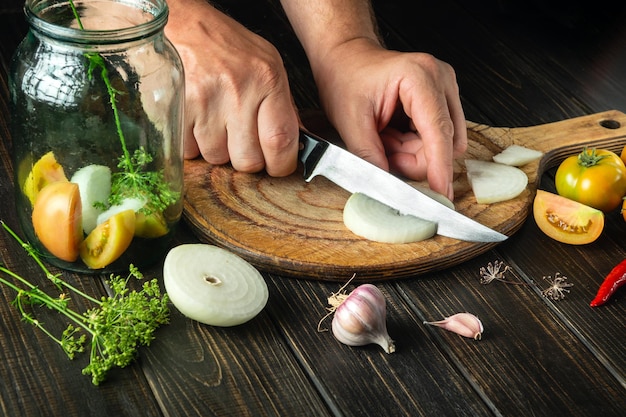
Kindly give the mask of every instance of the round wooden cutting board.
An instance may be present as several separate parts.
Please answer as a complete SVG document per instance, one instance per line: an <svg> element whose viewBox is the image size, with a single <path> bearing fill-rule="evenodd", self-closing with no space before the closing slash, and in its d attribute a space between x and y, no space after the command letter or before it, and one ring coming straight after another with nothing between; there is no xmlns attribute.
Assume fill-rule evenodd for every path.
<svg viewBox="0 0 626 417"><path fill-rule="evenodd" d="M349 193L322 177L315 177L310 183L304 182L301 170L286 178L274 178L264 174L247 174L234 171L230 165L213 166L200 159L185 161L184 217L200 240L224 247L236 253L263 271L291 277L345 282L355 274L354 281L369 281L411 277L459 264L486 251L495 245L460 241L438 235L426 241L407 244L387 244L368 241L353 234L343 225L342 212ZM567 156L580 152L584 145L619 150L626 144L626 115L616 110L548 124L521 128L497 128L468 122L469 147L464 159L488 160L512 143L545 152L542 159L522 167L529 178L529 185L521 195L509 201L487 205L477 204L466 178L463 160L457 161L455 169L455 204L457 211L483 224L509 236L520 228L529 213L541 173ZM319 117L302 118L311 132L334 142L338 141L336 133Z"/></svg>

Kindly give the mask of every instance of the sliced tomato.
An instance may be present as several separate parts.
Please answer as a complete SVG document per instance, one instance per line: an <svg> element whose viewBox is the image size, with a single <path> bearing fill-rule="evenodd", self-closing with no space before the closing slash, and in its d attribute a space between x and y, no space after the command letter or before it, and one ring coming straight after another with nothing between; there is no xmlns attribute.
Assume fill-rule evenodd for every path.
<svg viewBox="0 0 626 417"><path fill-rule="evenodd" d="M63 168L57 161L52 150L44 155L34 164L25 181L23 187L23 192L29 199L34 206L38 194L44 187L51 183L60 181L64 182L68 181Z"/></svg>
<svg viewBox="0 0 626 417"><path fill-rule="evenodd" d="M591 243L599 237L604 227L604 215L602 211L593 208L561 196L538 189L533 206L533 214L538 227L548 236L560 242L576 245Z"/></svg>
<svg viewBox="0 0 626 417"><path fill-rule="evenodd" d="M80 247L80 257L87 266L92 269L100 269L109 265L119 258L129 247L134 235L135 229L135 214L134 210L126 210L112 216L95 228L82 243Z"/></svg>
<svg viewBox="0 0 626 417"><path fill-rule="evenodd" d="M148 238L157 238L166 235L169 230L165 218L161 212L154 212L148 215L146 215L139 210L136 214L136 224L135 235L139 237Z"/></svg>
<svg viewBox="0 0 626 417"><path fill-rule="evenodd" d="M82 225L82 208L78 184L60 181L51 183L44 187L39 191L33 207L32 216L33 229L40 242L50 253L58 258L68 262L73 262L77 260L79 253L79 247L83 238Z"/></svg>

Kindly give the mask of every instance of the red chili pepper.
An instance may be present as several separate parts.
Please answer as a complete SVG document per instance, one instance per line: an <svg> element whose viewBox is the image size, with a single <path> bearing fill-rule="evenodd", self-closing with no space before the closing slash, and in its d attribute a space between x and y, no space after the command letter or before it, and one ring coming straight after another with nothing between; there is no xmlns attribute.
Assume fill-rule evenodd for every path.
<svg viewBox="0 0 626 417"><path fill-rule="evenodd" d="M591 308L602 305L607 302L610 297L615 293L617 289L626 283L626 259L618 264L607 276L601 285L596 296L590 304Z"/></svg>

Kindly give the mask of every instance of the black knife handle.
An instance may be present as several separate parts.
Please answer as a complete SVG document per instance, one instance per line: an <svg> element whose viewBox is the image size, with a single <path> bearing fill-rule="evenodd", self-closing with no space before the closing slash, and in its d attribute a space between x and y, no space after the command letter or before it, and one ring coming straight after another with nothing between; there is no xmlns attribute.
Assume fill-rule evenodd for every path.
<svg viewBox="0 0 626 417"><path fill-rule="evenodd" d="M328 142L319 137L301 129L299 137L299 159L302 163L304 168L304 178L308 181L312 175L315 168L328 147Z"/></svg>

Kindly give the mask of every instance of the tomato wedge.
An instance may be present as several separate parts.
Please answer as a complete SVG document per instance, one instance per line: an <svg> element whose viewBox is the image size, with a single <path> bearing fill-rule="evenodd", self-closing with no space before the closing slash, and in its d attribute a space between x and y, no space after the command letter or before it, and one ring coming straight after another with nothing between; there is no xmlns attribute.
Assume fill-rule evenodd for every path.
<svg viewBox="0 0 626 417"><path fill-rule="evenodd" d="M65 175L63 167L58 163L52 150L44 155L33 165L32 169L28 175L23 186L23 192L34 206L37 196L42 189L49 184L59 181L67 182L68 180Z"/></svg>
<svg viewBox="0 0 626 417"><path fill-rule="evenodd" d="M136 224L135 235L139 237L148 238L156 238L161 237L167 234L169 230L168 229L165 218L161 212L154 212L148 215L140 212L136 212Z"/></svg>
<svg viewBox="0 0 626 417"><path fill-rule="evenodd" d="M602 211L593 208L561 196L538 189L533 206L533 212L535 220L538 226L545 234L559 242L576 245L591 243L599 237L604 227L604 215Z"/></svg>
<svg viewBox="0 0 626 417"><path fill-rule="evenodd" d="M60 181L48 184L39 191L32 212L32 220L34 232L41 243L53 256L68 262L73 262L77 260L79 253L79 246L83 238L82 225L82 208L78 184Z"/></svg>
<svg viewBox="0 0 626 417"><path fill-rule="evenodd" d="M135 213L133 209L123 211L112 216L95 228L82 243L80 247L80 257L87 266L92 269L100 269L109 265L119 258L129 247L134 235L135 229Z"/></svg>

